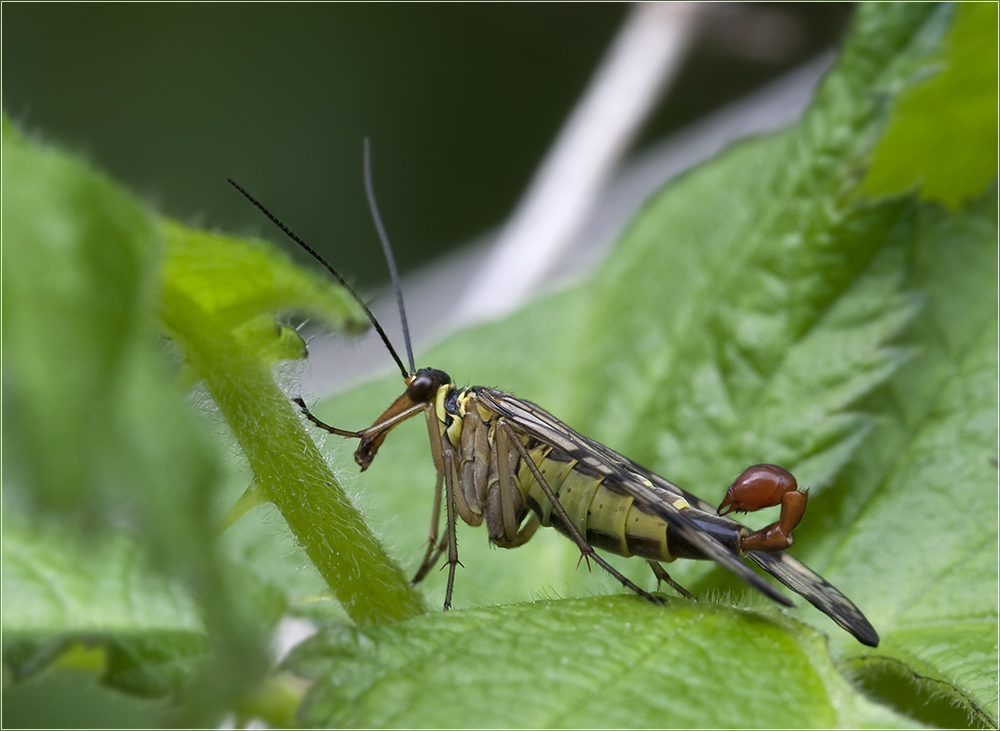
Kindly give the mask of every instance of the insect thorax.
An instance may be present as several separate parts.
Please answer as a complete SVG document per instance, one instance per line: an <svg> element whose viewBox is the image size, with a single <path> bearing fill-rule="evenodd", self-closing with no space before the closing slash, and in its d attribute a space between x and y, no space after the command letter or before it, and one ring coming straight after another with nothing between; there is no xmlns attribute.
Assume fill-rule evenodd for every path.
<svg viewBox="0 0 1000 731"><path fill-rule="evenodd" d="M453 447L460 450L463 428L463 423L470 410L475 409L480 419L484 424L489 425L496 415L483 407L476 398L476 392L474 388L458 388L449 383L441 386L438 390L434 400L436 417L438 421L442 436L447 438Z"/></svg>

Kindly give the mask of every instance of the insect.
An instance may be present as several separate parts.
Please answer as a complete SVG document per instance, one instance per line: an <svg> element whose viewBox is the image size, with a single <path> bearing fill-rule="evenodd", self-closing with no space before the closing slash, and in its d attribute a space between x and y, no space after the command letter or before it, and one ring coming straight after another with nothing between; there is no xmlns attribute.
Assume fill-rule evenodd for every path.
<svg viewBox="0 0 1000 731"><path fill-rule="evenodd" d="M742 560L746 557L815 606L862 643L876 647L880 637L860 610L844 594L783 550L792 544L792 532L804 515L807 499L788 470L768 464L751 466L732 483L718 509L600 443L583 436L535 404L496 389L477 386L458 388L446 372L431 368L415 369L398 273L375 200L371 181L369 145L365 140L365 189L396 291L409 366L405 366L375 316L341 275L322 257L234 181L228 181L283 232L321 263L364 309L401 373L406 389L366 430L350 431L331 426L314 416L301 398L293 399L311 423L335 435L361 440L353 457L363 471L369 467L391 429L420 413L425 416L437 476L427 550L412 582L418 583L446 552L449 567L444 609L450 608L458 559L456 529L458 518L475 527L485 523L492 543L511 549L525 544L541 526L552 526L575 542L584 560L595 562L627 588L652 602L663 604L666 600L641 588L607 562L595 549L647 559L657 580L694 600L661 566L678 558L713 560L780 605L795 605ZM754 532L726 516L732 512L750 512L780 504L779 520ZM446 517L444 536L439 535L442 494Z"/></svg>

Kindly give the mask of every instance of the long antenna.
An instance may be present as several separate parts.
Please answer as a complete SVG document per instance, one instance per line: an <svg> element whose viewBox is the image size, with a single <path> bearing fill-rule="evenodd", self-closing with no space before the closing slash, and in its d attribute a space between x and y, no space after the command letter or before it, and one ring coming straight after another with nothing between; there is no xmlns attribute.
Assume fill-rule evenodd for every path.
<svg viewBox="0 0 1000 731"><path fill-rule="evenodd" d="M364 176L366 192L370 208L389 268L397 299L403 333L411 374L415 373L415 369L410 337L399 276L390 244L376 203L372 182L370 159L371 159L369 138L364 138Z"/></svg>
<svg viewBox="0 0 1000 731"><path fill-rule="evenodd" d="M412 354L410 354L411 370L409 374L380 324L362 298L334 268L316 251L297 235L273 214L261 203L231 178L227 181L235 188L285 234L317 260L351 295L363 309L375 328L393 358L399 367L404 379L414 372L412 366ZM409 352L409 340L407 336L407 348ZM399 288L397 283L397 295Z"/></svg>

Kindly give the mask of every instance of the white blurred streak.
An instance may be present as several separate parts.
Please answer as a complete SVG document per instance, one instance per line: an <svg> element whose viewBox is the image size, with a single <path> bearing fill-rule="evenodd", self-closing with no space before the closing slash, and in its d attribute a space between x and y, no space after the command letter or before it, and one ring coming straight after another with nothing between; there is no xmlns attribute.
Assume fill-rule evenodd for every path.
<svg viewBox="0 0 1000 731"><path fill-rule="evenodd" d="M311 622L301 618L284 616L278 625L273 642L273 649L277 662L283 661L291 649L317 632L317 627Z"/></svg>
<svg viewBox="0 0 1000 731"><path fill-rule="evenodd" d="M693 38L699 3L642 3L633 8L583 96L578 103L482 266L477 268L456 311L465 322L499 318L529 298L542 285L574 239L604 187L613 176L640 127L681 66Z"/></svg>
<svg viewBox="0 0 1000 731"><path fill-rule="evenodd" d="M544 283L547 292L580 280L600 260L645 200L673 177L711 158L735 140L780 129L796 120L806 106L817 82L833 61L829 54L814 60L746 98L737 101L644 150L641 156L624 164L587 214L573 242ZM461 322L469 325L470 319L457 312L450 295L459 283L470 281L485 267L496 234L486 233L450 255L429 263L425 268L405 278L403 285L415 347L418 354L456 330ZM310 340L310 357L302 374L302 394L326 395L347 389L350 385L394 372L394 366L378 336L372 330L365 336L350 339L324 335ZM388 289L370 305L393 338L398 337L398 316L392 290Z"/></svg>

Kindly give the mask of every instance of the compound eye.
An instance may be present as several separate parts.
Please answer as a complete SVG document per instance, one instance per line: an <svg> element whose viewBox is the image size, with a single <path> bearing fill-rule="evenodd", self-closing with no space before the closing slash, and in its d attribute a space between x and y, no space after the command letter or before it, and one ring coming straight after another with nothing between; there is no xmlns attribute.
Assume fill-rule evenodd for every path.
<svg viewBox="0 0 1000 731"><path fill-rule="evenodd" d="M428 401L432 396L436 390L437 386L436 381L432 376L422 373L418 373L407 387L407 394L410 399L416 403L422 403Z"/></svg>

